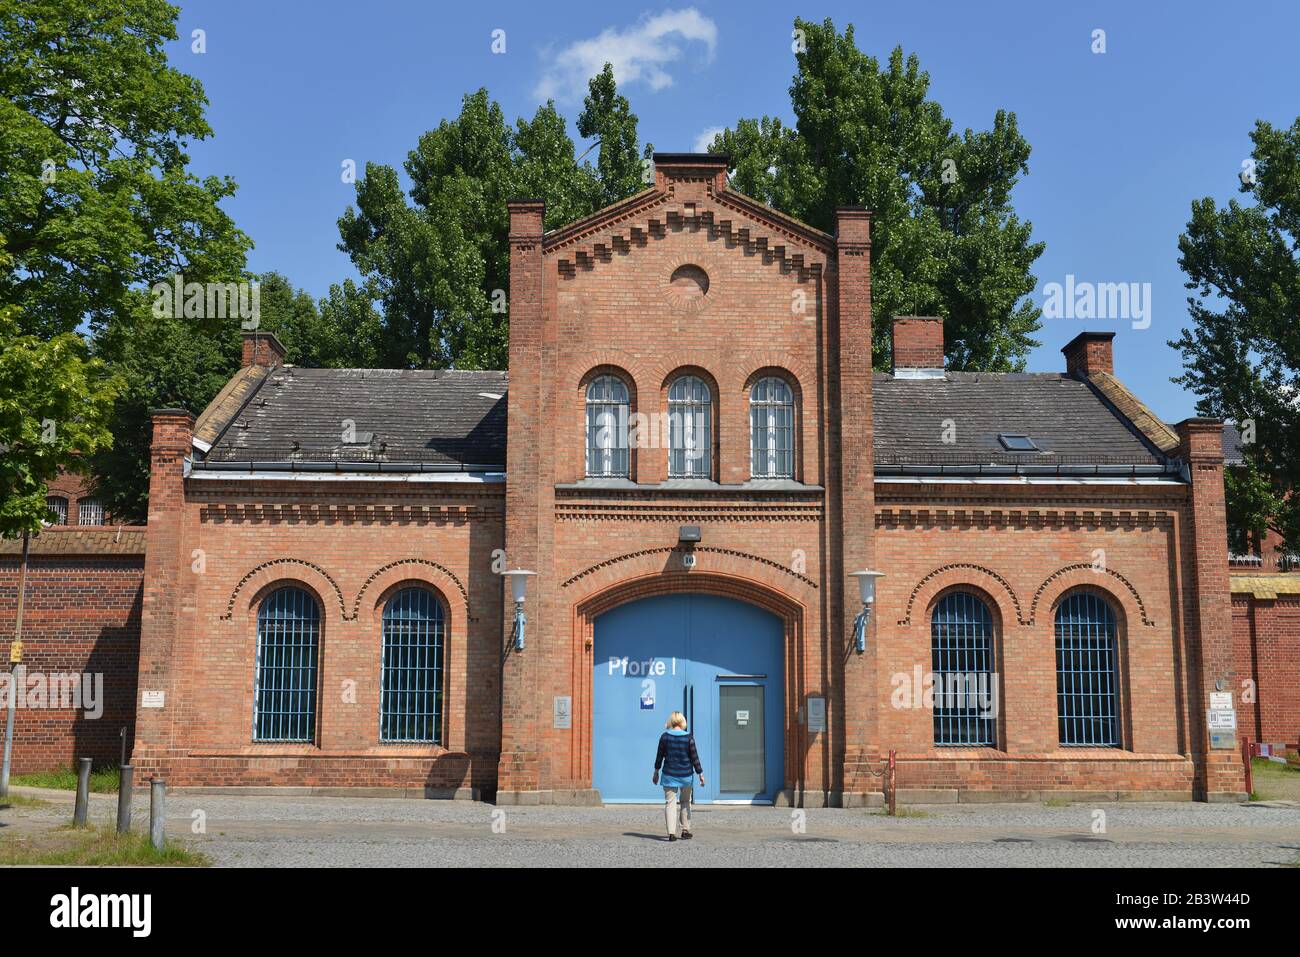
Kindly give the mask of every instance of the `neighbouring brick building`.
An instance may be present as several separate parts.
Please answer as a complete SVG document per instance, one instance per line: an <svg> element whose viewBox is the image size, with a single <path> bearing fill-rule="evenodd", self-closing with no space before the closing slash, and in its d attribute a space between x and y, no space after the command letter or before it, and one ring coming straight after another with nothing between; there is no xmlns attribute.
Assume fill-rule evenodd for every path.
<svg viewBox="0 0 1300 957"><path fill-rule="evenodd" d="M653 187L591 217L545 233L541 201L510 203L510 373L300 369L284 365L274 336L247 334L244 367L198 420L182 409L155 413L134 763L176 785L411 788L434 794L494 794L500 803L649 800L654 745L669 710L688 714L709 774L698 800L863 805L880 799L882 755L897 751L899 786L914 797L990 800L1060 793L1227 799L1244 791L1241 758L1231 739L1212 749L1205 719L1211 691L1236 688L1219 422L1192 418L1170 428L1113 377L1111 334L1084 332L1066 347L1064 372L1001 374L944 372L942 321L914 316L894 323L892 374L872 373L870 213L842 208L830 236L729 190L722 157L660 153ZM883 571L865 629L854 571ZM530 570L520 622L503 571Z"/></svg>
<svg viewBox="0 0 1300 957"><path fill-rule="evenodd" d="M1281 536L1270 529L1260 536L1245 536L1229 559L1232 568L1233 634L1234 665L1241 694L1240 732L1253 741L1294 746L1300 741L1300 573L1297 569L1297 556L1285 553ZM1242 435L1235 426L1224 425L1225 467L1232 468L1244 465Z"/></svg>
<svg viewBox="0 0 1300 957"><path fill-rule="evenodd" d="M100 766L119 762L124 728L128 755L133 740L145 539L144 527L106 524L104 512L79 475L63 474L49 485L50 524L31 540L23 630L25 672L36 679L31 691L41 693L16 712L12 764L18 773L70 767L77 757L90 757ZM0 631L8 638L14 634L21 567L21 540L0 539ZM70 682L79 681L90 697L74 698Z"/></svg>

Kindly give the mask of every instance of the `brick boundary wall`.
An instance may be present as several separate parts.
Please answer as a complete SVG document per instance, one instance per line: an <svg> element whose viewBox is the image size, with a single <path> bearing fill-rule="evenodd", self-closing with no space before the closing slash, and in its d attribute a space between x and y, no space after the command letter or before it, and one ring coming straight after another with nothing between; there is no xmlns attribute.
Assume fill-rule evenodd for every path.
<svg viewBox="0 0 1300 957"><path fill-rule="evenodd" d="M97 767L120 761L121 728L127 725L127 755L133 742L144 564L142 528L123 530L136 553L96 554L88 550L103 546L97 539L116 536L116 529L77 532L46 531L32 542L24 615L24 664L28 673L103 674L103 715L91 720L75 709L22 709L16 712L12 769L17 774L71 767L79 757L91 757ZM20 543L4 542L0 557L0 630L5 636L4 648L13 637L20 572Z"/></svg>
<svg viewBox="0 0 1300 957"><path fill-rule="evenodd" d="M1270 599L1234 591L1232 598L1233 650L1238 686L1233 689L1238 711L1239 736L1268 743L1296 744L1300 739L1300 595L1278 595Z"/></svg>

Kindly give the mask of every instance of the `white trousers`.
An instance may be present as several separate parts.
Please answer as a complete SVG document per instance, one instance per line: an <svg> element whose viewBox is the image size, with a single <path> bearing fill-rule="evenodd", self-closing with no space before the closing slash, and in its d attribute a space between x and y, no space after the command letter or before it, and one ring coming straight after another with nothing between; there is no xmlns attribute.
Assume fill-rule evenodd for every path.
<svg viewBox="0 0 1300 957"><path fill-rule="evenodd" d="M680 833L691 831L690 810L693 791L693 786L684 786L680 788L664 787L665 803L665 813L667 832L669 836L680 836Z"/></svg>

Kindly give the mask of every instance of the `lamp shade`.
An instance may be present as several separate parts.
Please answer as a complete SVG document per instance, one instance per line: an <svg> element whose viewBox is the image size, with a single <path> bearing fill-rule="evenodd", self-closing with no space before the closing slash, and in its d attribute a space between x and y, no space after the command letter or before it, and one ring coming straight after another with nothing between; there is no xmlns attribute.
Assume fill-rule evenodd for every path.
<svg viewBox="0 0 1300 957"><path fill-rule="evenodd" d="M511 584L513 601L517 604L524 604L528 578L537 575L534 571L522 569L514 569L502 573L510 579Z"/></svg>
<svg viewBox="0 0 1300 957"><path fill-rule="evenodd" d="M862 570L851 573L850 577L856 579L859 587L860 599L865 606L874 603L877 579L884 576L883 572L868 570Z"/></svg>

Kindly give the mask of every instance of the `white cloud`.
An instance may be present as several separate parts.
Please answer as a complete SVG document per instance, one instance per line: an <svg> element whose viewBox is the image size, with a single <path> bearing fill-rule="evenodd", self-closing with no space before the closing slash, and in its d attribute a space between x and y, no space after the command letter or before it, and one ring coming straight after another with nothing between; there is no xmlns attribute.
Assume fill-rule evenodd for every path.
<svg viewBox="0 0 1300 957"><path fill-rule="evenodd" d="M725 131L725 127L717 126L706 128L701 132L695 141L693 148L693 152L702 153L707 152L714 139Z"/></svg>
<svg viewBox="0 0 1300 957"><path fill-rule="evenodd" d="M606 61L612 64L615 77L620 87L643 82L654 92L672 85L674 80L666 67L685 58L690 50L703 53L705 62L712 60L717 45L717 27L713 20L692 7L645 16L626 29L607 28L595 37L577 41L556 53L533 92L540 100L555 99L564 102L580 101L586 93L588 80L601 71Z"/></svg>

